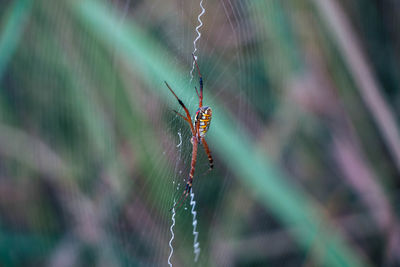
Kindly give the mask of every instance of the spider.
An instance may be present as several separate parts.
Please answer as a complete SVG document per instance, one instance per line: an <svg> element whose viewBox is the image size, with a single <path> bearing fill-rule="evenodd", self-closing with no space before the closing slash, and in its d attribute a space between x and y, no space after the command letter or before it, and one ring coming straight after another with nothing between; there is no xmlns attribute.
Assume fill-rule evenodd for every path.
<svg viewBox="0 0 400 267"><path fill-rule="evenodd" d="M199 107L194 116L194 121L193 123L190 114L188 110L184 104L177 96L166 81L165 82L166 85L177 100L184 110L187 116L182 115L177 110L173 110L176 114L183 118L190 126L192 134L191 142L193 146L192 152L191 167L185 189L177 203L174 206L174 207L182 201L181 205L178 208L184 203L187 197L190 193L192 188L193 179L197 157L198 146L201 142L208 157L209 165L209 171L213 170L213 159L210 150L206 141L204 137L209 129L212 116L212 109L207 106L203 106L203 80L194 54L192 54L196 67L198 71L200 90L200 95L196 87L195 88L197 95L199 99Z"/></svg>

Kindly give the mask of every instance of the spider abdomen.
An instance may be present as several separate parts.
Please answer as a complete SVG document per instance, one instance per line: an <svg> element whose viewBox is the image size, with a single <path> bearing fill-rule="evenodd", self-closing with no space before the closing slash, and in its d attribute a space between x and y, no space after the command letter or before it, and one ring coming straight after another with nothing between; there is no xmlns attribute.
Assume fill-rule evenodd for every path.
<svg viewBox="0 0 400 267"><path fill-rule="evenodd" d="M212 110L211 108L206 106L206 107L200 107L196 113L194 124L196 129L198 122L199 124L199 135L200 137L204 137L209 129L212 116Z"/></svg>

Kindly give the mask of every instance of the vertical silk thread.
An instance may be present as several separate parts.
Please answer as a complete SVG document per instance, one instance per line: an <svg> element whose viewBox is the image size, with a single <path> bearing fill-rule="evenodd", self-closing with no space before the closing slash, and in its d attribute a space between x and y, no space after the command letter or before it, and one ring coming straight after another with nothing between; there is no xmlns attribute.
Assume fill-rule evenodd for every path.
<svg viewBox="0 0 400 267"><path fill-rule="evenodd" d="M194 242L193 245L195 257L194 260L196 263L200 254L200 245L198 241L198 237L199 233L197 231L197 221L196 217L197 213L195 210L196 203L194 199L194 194L192 191L191 195L191 199L190 204L192 207L191 214L192 212L193 218L193 223L192 221L193 229Z"/></svg>
<svg viewBox="0 0 400 267"><path fill-rule="evenodd" d="M193 44L194 47L193 54L196 60L197 60L197 56L195 54L197 50L196 44L198 40L199 40L201 36L200 29L203 25L201 18L201 17L205 12L205 10L203 6L203 0L200 1L201 12L198 16L198 21L199 23L195 30L196 30L197 34L197 36L194 41ZM195 65L194 61L193 60L192 68L190 72L190 77L191 75L190 83L193 79L193 72Z"/></svg>
<svg viewBox="0 0 400 267"><path fill-rule="evenodd" d="M200 245L198 241L198 238L199 234L197 231L197 221L196 217L197 213L195 210L196 203L194 199L194 194L192 189L190 205L192 206L192 207L191 211L193 219L192 223L193 227L193 231L194 241L193 245L195 258L193 259L196 263L198 259L200 254ZM205 12L205 10L203 6L203 0L200 1L201 12L198 16L198 19L197 17L199 23L195 30L196 30L197 34L197 36L193 42L194 49L193 51L193 55L196 60L197 60L197 56L195 54L197 50L196 44L197 42L201 37L200 29L203 25L201 18L201 17ZM191 75L190 83L193 79L193 71L195 66L195 62L193 60L192 68L190 72L190 77Z"/></svg>
<svg viewBox="0 0 400 267"><path fill-rule="evenodd" d="M174 198L174 201L172 211L172 224L170 228L171 236L171 238L169 242L170 252L168 259L168 263L170 267L172 267L171 259L173 254L174 248L173 250L172 242L174 238L174 233L173 229L175 225L175 217L176 213L175 209L176 201ZM182 136L180 130L178 132L179 140L180 140L179 144L175 147L179 148L179 159L176 164L176 169L178 165L178 161L180 161L181 155ZM174 183L175 185L175 182Z"/></svg>
<svg viewBox="0 0 400 267"><path fill-rule="evenodd" d="M171 235L172 235L170 240L169 243L170 250L170 254L168 258L168 263L170 267L172 267L171 259L173 254L173 249L172 242L174 238L174 235L173 228L175 224L175 207L174 208L173 206L172 213L172 224L170 228ZM174 202L174 207L176 203L175 199Z"/></svg>

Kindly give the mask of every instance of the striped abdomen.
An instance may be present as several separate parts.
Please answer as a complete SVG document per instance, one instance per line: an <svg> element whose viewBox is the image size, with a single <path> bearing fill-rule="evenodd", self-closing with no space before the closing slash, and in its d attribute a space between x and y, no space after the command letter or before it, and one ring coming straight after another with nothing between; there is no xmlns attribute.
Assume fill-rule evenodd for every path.
<svg viewBox="0 0 400 267"><path fill-rule="evenodd" d="M196 129L197 123L199 123L199 133L200 137L204 137L208 130L209 129L212 116L212 112L211 108L206 106L206 107L200 107L196 113L194 124Z"/></svg>

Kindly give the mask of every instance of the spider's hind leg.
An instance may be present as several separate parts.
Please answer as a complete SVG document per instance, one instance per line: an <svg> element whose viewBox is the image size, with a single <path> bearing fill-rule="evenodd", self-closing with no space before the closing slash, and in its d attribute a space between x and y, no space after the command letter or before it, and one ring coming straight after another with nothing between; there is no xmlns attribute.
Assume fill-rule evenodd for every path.
<svg viewBox="0 0 400 267"><path fill-rule="evenodd" d="M187 182L186 187L184 191L184 194L190 194L191 193L191 189L192 189L191 183Z"/></svg>
<svg viewBox="0 0 400 267"><path fill-rule="evenodd" d="M189 180L186 184L185 190L183 192L180 198L179 199L170 211L173 210L179 203L179 205L176 210L176 211L179 210L185 201L187 197L188 197L192 190L192 179L189 178Z"/></svg>

